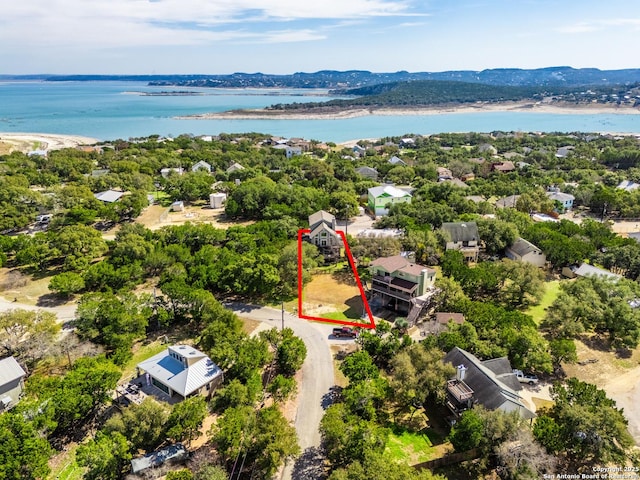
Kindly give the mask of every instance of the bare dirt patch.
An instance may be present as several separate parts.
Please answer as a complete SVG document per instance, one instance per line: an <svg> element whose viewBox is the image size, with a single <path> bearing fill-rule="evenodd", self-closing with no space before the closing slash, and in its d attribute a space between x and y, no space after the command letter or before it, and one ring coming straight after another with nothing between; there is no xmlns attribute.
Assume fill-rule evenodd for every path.
<svg viewBox="0 0 640 480"><path fill-rule="evenodd" d="M313 280L304 287L303 303L304 314L316 316L338 311L343 312L353 308L354 303L361 303L360 293L358 287L345 282L345 280L334 275L328 274L320 274L314 276Z"/></svg>
<svg viewBox="0 0 640 480"><path fill-rule="evenodd" d="M338 345L334 345L330 346L333 361L335 385L343 388L348 385L348 380L344 374L340 371L339 367L345 357L349 354L355 352L359 347L355 344L351 343L350 344Z"/></svg>
<svg viewBox="0 0 640 480"><path fill-rule="evenodd" d="M12 270L5 268L0 269L0 290L6 298L21 303L37 306L39 298L51 294L48 286L52 277L46 277L34 280L30 277L21 273L17 270Z"/></svg>
<svg viewBox="0 0 640 480"><path fill-rule="evenodd" d="M232 226L244 226L253 224L253 221L247 221L241 222L228 219L225 214L223 209L212 209L207 206L197 205L185 206L184 211L176 212L169 211L169 208L159 205L152 205L144 210L140 216L135 221L143 225L150 230L156 230L165 226L178 225L182 225L188 222L198 224L209 224L221 229L227 229Z"/></svg>
<svg viewBox="0 0 640 480"><path fill-rule="evenodd" d="M608 397L615 400L618 408L622 408L629 423L628 428L637 443L640 447L640 401L640 347L633 350L626 358L619 356L614 352L598 350L593 348L581 341L575 341L576 345L579 363L572 365L563 365L564 370L568 377L575 377L582 381L594 384L605 391Z"/></svg>

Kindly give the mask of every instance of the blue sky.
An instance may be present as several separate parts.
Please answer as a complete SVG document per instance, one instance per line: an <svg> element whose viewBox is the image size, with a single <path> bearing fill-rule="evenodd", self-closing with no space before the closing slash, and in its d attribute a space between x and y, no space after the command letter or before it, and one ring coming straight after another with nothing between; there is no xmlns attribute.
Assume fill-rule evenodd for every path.
<svg viewBox="0 0 640 480"><path fill-rule="evenodd" d="M489 68L534 68L563 65L607 69L640 68L636 49L640 42L640 0L232 0L14 0L3 5L0 17L0 74L52 73L103 74L225 73L242 72L287 73L302 71L363 69L376 72L407 71L479 70Z"/></svg>

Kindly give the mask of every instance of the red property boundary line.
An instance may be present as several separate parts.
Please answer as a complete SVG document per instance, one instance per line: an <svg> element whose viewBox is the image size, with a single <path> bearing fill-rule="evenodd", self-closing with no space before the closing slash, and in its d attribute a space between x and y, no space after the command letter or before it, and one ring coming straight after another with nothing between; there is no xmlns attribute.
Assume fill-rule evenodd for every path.
<svg viewBox="0 0 640 480"><path fill-rule="evenodd" d="M302 247L302 236L307 233L311 233L309 229L300 229L298 232L298 297L298 317L302 319L349 326L370 329L375 329L375 322L360 279L356 268L355 263L344 232L339 230L335 230L342 238L348 260L354 274L365 309L370 323L366 324L342 320L328 319L327 318L304 315L303 310L303 286Z"/></svg>

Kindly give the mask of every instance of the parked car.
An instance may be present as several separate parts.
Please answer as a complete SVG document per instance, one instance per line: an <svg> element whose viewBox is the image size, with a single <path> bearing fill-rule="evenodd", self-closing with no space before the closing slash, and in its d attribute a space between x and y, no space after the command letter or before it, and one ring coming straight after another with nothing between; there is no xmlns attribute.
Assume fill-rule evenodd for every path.
<svg viewBox="0 0 640 480"><path fill-rule="evenodd" d="M356 330L350 327L343 327L339 328L334 328L331 334L335 337L342 338L356 338L358 334Z"/></svg>
<svg viewBox="0 0 640 480"><path fill-rule="evenodd" d="M520 370L514 369L513 372L516 376L517 377L519 382L522 383L526 383L530 385L534 385L535 384L539 381L537 377L538 376L526 374Z"/></svg>

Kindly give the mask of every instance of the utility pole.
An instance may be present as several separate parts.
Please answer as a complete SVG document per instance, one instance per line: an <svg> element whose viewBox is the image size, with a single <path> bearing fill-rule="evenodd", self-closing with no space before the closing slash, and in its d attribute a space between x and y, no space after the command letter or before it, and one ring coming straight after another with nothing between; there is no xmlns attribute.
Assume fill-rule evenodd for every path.
<svg viewBox="0 0 640 480"><path fill-rule="evenodd" d="M285 330L284 329L284 316L285 312L284 307L284 302L282 302L281 305L281 331Z"/></svg>

